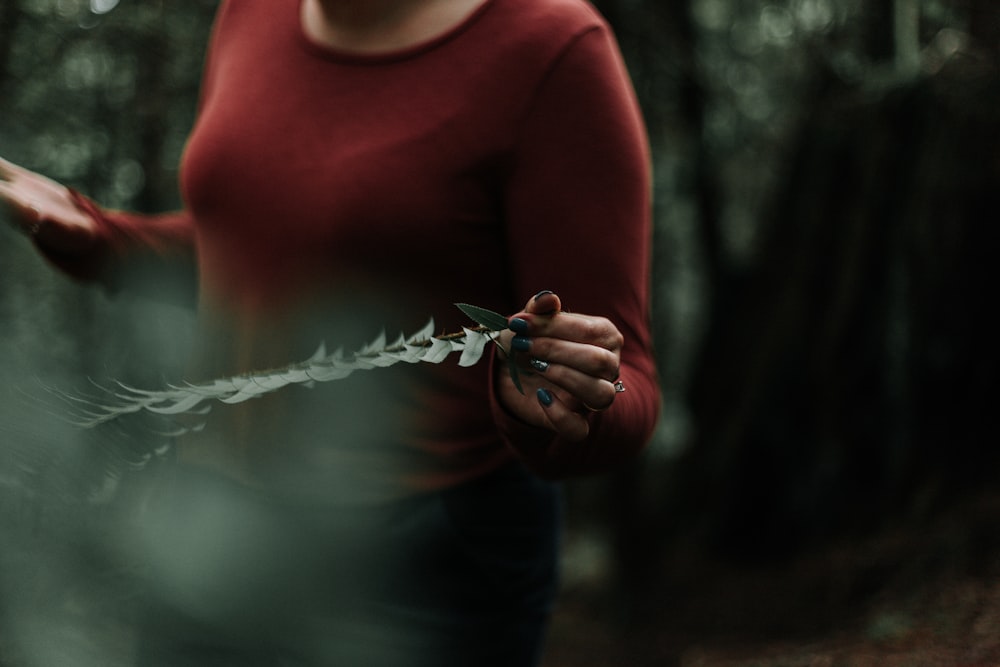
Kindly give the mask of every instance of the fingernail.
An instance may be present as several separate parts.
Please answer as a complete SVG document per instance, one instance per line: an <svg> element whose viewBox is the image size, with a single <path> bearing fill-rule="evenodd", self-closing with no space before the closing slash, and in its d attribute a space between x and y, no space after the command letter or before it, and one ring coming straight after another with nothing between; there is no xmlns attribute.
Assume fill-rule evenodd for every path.
<svg viewBox="0 0 1000 667"><path fill-rule="evenodd" d="M539 388L536 393L537 397L539 401L544 407L548 407L552 405L554 399L551 393L547 390L543 388Z"/></svg>
<svg viewBox="0 0 1000 667"><path fill-rule="evenodd" d="M535 370L543 374L549 367L549 363L545 361L535 358L533 358L529 361L529 365Z"/></svg>
<svg viewBox="0 0 1000 667"><path fill-rule="evenodd" d="M527 321L521 318L512 318L509 322L509 328L516 333L521 334L527 334L529 326Z"/></svg>
<svg viewBox="0 0 1000 667"><path fill-rule="evenodd" d="M534 298L536 301L542 297L546 295L549 295L554 293L550 290L543 290L536 294Z"/></svg>
<svg viewBox="0 0 1000 667"><path fill-rule="evenodd" d="M529 350L531 346L531 339L524 336L516 336L512 339L511 346L515 351L525 352Z"/></svg>

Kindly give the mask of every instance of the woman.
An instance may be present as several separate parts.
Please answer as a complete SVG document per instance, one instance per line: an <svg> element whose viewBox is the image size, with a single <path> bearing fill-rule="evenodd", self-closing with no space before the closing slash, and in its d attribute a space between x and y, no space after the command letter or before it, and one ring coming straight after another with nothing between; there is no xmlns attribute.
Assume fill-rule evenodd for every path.
<svg viewBox="0 0 1000 667"><path fill-rule="evenodd" d="M116 286L130 258L196 253L203 332L193 373L210 376L278 366L305 358L321 339L350 348L384 327L410 332L432 315L448 331L467 323L451 304L463 301L513 315L491 362L465 369L454 365L397 367L212 412L206 429L177 443L179 469L159 497L155 527L135 540L152 565L154 624L142 639L145 664L215 664L536 665L555 584L557 501L548 478L607 471L643 447L655 423L658 396L648 328L649 156L638 106L609 27L584 0L244 0L221 4L210 46L199 113L181 165L185 211L152 217L106 210L70 189L7 163L0 165L0 194L43 254L71 275ZM521 370L519 387L505 366L509 354Z"/></svg>

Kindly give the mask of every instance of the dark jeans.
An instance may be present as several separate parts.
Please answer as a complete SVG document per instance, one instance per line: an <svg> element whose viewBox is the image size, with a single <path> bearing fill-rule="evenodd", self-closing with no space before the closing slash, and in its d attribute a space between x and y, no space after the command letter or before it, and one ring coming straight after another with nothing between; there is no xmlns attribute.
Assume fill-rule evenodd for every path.
<svg viewBox="0 0 1000 667"><path fill-rule="evenodd" d="M180 469L168 489L153 502L138 543L149 566L149 594L140 632L139 667L318 665L360 667L531 667L540 661L546 623L557 588L557 557L560 514L557 488L511 465L482 479L443 491L415 496L376 507L334 508L305 507L273 501L241 485L201 472Z"/></svg>

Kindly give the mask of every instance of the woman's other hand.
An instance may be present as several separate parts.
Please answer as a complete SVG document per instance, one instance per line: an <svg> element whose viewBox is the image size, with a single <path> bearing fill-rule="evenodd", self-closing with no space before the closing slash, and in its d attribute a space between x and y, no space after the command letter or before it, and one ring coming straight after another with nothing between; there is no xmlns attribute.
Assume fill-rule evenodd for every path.
<svg viewBox="0 0 1000 667"><path fill-rule="evenodd" d="M611 407L618 392L623 390L618 382L623 336L612 322L602 317L563 312L559 297L551 292L542 292L529 301L522 312L515 314L509 321L511 330L503 332L499 340L501 348L512 355L524 393L519 392L508 372L498 368L495 374L498 398L508 411L527 423L552 430L567 439L577 441L586 438L590 431L589 412L606 410Z"/></svg>
<svg viewBox="0 0 1000 667"><path fill-rule="evenodd" d="M90 215L78 207L69 189L52 180L0 158L0 207L8 210L12 224L52 251L67 254L81 254L93 245L97 236L96 224Z"/></svg>

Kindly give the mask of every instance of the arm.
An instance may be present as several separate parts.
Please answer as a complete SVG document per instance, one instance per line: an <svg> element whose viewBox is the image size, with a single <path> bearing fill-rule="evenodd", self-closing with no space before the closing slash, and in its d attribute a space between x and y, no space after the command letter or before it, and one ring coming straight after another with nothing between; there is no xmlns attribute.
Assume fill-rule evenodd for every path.
<svg viewBox="0 0 1000 667"><path fill-rule="evenodd" d="M139 279L161 278L161 270L179 265L191 268L193 254L193 226L187 213L177 213L147 216L104 210L77 192L47 178L0 159L0 200L10 211L13 224L29 235L41 253L56 266L77 279L102 283L113 290L134 283Z"/></svg>
<svg viewBox="0 0 1000 667"><path fill-rule="evenodd" d="M172 300L193 302L195 289L194 227L191 215L184 211L147 215L104 209L74 190L70 190L69 194L75 206L92 220L97 230L96 243L88 252L67 254L44 244L41 232L36 236L36 244L47 259L67 273L79 279L99 281L111 290L125 289Z"/></svg>
<svg viewBox="0 0 1000 667"><path fill-rule="evenodd" d="M59 269L79 280L101 283L113 290L127 287L131 290L152 291L158 296L189 301L193 300L195 283L194 226L191 216L185 211L153 215L144 215L104 209L77 192L45 177L0 159L0 209L9 208L13 224L29 235L42 255ZM210 89L213 76L210 42L207 56L199 110ZM226 12L230 4L227 0L220 4L219 14ZM158 285L166 276L169 285L166 291Z"/></svg>
<svg viewBox="0 0 1000 667"><path fill-rule="evenodd" d="M525 121L507 194L508 238L516 290L525 295L544 287L559 293L530 300L511 322L519 337L518 366L537 374L524 377L525 396L515 389L501 363L493 364L494 414L501 432L529 467L548 477L603 471L631 457L647 443L659 410L659 394L649 330L650 161L645 132L632 88L610 31L603 27L584 33L566 50L545 81ZM543 373L529 365L533 358L549 363ZM626 392L616 393L613 385L619 375Z"/></svg>

